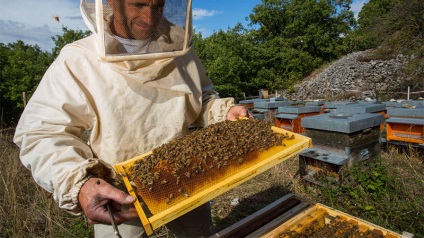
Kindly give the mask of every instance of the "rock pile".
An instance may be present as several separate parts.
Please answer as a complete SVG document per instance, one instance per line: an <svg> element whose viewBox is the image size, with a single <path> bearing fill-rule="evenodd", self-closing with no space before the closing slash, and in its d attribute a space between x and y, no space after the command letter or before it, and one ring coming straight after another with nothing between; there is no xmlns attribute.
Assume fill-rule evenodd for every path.
<svg viewBox="0 0 424 238"><path fill-rule="evenodd" d="M368 61L360 60L365 58L369 51L353 52L345 56L326 67L325 69L308 77L301 82L294 86L294 93L286 97L307 100L321 99L330 98L335 98L343 96L352 97L347 99L352 99L377 98L377 93L394 92L399 91L402 85L404 89L405 79L403 73L404 67L408 61L413 58L409 56L399 55L396 58L387 60L374 60Z"/></svg>

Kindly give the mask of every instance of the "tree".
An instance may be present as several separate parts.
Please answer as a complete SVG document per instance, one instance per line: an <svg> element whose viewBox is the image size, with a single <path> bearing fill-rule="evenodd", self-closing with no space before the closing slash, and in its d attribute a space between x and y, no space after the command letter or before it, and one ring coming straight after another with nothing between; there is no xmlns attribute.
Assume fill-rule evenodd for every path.
<svg viewBox="0 0 424 238"><path fill-rule="evenodd" d="M38 46L26 45L23 41L19 40L8 45L0 44L0 50L2 54L2 58L0 62L0 77L1 81L0 86L0 107L2 108L3 116L3 123L8 125L16 123L24 106L22 94L26 92L29 98L37 86L47 68L51 62L51 55L47 52L42 51Z"/></svg>
<svg viewBox="0 0 424 238"><path fill-rule="evenodd" d="M251 26L257 26L258 30L254 34L255 47L261 57L258 59L263 67L258 75L257 81L268 81L272 79L268 86L273 90L289 88L297 81L301 79L326 62L330 62L344 54L346 50L344 43L344 36L348 34L355 23L353 13L350 9L351 1L305 0L263 0L261 4L255 7L252 14L250 14Z"/></svg>
<svg viewBox="0 0 424 238"><path fill-rule="evenodd" d="M51 38L55 42L55 46L52 50L53 57L56 58L62 48L67 44L71 43L75 41L83 38L90 35L92 33L89 31L75 30L69 29L66 27L62 27L62 31L63 31L62 35L57 35Z"/></svg>
<svg viewBox="0 0 424 238"><path fill-rule="evenodd" d="M77 30L70 30L63 26L63 34L52 37L55 43L53 54L41 50L38 46L26 45L23 41L19 40L13 43L6 45L0 43L0 52L2 56L0 60L0 113L2 124L1 126L16 124L24 108L23 95L24 91L28 101L39 83L45 72L54 59L60 51L62 47L69 43L89 35L88 31L84 32Z"/></svg>
<svg viewBox="0 0 424 238"><path fill-rule="evenodd" d="M369 2L365 4L361 10L358 15L358 24L355 28L354 31L349 34L347 38L351 49L351 51L357 51L375 48L381 44L384 38L379 37L377 32L381 25L381 17L389 12L391 7L392 0L369 0Z"/></svg>
<svg viewBox="0 0 424 238"><path fill-rule="evenodd" d="M225 31L221 30L202 40L201 34L196 34L195 41L195 48L207 71L215 86L215 90L219 92L221 96L232 96L238 98L242 97L244 94L248 95L257 94L257 88L261 86L256 84L257 82L250 80L255 77L259 66L255 61L255 57L252 45L248 31L239 23L234 28L230 28Z"/></svg>

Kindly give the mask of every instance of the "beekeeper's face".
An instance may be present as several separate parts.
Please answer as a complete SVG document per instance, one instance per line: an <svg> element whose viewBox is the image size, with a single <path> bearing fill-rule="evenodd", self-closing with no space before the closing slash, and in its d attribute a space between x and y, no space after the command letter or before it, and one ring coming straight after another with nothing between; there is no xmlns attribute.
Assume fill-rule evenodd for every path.
<svg viewBox="0 0 424 238"><path fill-rule="evenodd" d="M165 0L108 0L109 5L113 8L114 14L112 30L118 36L129 39L145 40L151 38L153 32L162 17Z"/></svg>

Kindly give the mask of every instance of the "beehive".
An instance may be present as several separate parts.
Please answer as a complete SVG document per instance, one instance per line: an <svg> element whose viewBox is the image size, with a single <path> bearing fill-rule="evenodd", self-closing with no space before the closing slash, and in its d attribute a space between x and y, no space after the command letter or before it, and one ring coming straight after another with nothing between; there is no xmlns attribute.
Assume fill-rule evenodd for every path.
<svg viewBox="0 0 424 238"><path fill-rule="evenodd" d="M114 166L116 170L121 176L129 193L137 198L135 205L144 228L149 235L157 228L184 214L236 186L248 180L290 157L311 146L311 140L306 137L264 124L268 126L271 131L279 137L284 137L281 144L277 143L266 149L245 144L247 153L229 156L221 156L218 162L222 164L213 163L214 156L202 163L202 158L189 157L185 159L190 161L189 166L180 168L176 174L175 169L179 166L169 166L166 161L168 158L161 160L149 171L151 180L142 185L144 180L135 179L134 172L141 161L146 163L154 151ZM224 140L240 140L239 136L226 138L224 133L216 133L208 136L197 136L198 141L204 139L208 140L209 136L215 137L222 134ZM223 146L213 143L208 148L204 148L206 155L213 150L219 150ZM244 136L253 140L260 138L258 134L249 133ZM179 150L187 150L187 146L181 146ZM240 130L248 132L248 127ZM258 120L251 119L247 121L254 121L259 122Z"/></svg>
<svg viewBox="0 0 424 238"><path fill-rule="evenodd" d="M379 156L380 152L380 126L384 121L384 116L380 114L368 113L342 113L333 112L302 118L302 127L306 128L305 135L313 139L314 147L347 155L349 159L348 166L372 158Z"/></svg>
<svg viewBox="0 0 424 238"><path fill-rule="evenodd" d="M215 234L210 238L227 238L236 237L255 238L259 237L263 238L310 237L367 237L402 238L411 237L409 233L403 232L409 236L404 236L395 232L376 225L361 219L319 203L315 203L298 195L292 194L288 194L251 215ZM371 236L342 236L348 232L353 232L367 234L371 234ZM326 235L322 235L322 231L332 224L334 229ZM304 233L311 232L310 236ZM313 236L320 234L320 236ZM339 223L338 225L333 223Z"/></svg>
<svg viewBox="0 0 424 238"><path fill-rule="evenodd" d="M299 171L301 178L305 181L321 185L319 179L324 176L326 180L334 182L336 184L340 184L343 178L343 173L342 169L348 161L350 159L347 155L320 149L316 148L309 148L299 153Z"/></svg>
<svg viewBox="0 0 424 238"><path fill-rule="evenodd" d="M301 122L302 118L317 115L321 113L323 107L317 106L291 106L289 107L278 107L278 113L275 117L275 121L276 127L282 128L300 134L305 132L305 128L301 127Z"/></svg>
<svg viewBox="0 0 424 238"><path fill-rule="evenodd" d="M414 108L388 108L388 114L390 118L386 120L386 128L387 126L386 138L389 143L394 141L410 143L419 145L421 148L424 143L424 106L417 106Z"/></svg>
<svg viewBox="0 0 424 238"><path fill-rule="evenodd" d="M401 238L402 235L353 216L334 209L321 204L315 204L297 215L280 226L276 228L271 232L261 237L278 237L282 238L299 237L368 237Z"/></svg>

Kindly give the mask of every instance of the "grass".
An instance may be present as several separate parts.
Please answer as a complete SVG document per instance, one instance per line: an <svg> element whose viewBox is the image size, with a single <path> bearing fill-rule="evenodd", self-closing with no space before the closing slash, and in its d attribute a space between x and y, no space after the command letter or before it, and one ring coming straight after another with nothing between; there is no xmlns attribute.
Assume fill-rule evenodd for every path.
<svg viewBox="0 0 424 238"><path fill-rule="evenodd" d="M401 150L397 147L389 146L383 150L380 157L346 171L342 187L336 188L323 180L325 186L317 186L305 185L299 178L298 172L299 166L297 157L291 158L213 200L212 211L215 226L217 231L221 230L262 208L288 193L294 193L309 199L337 209L399 233L407 231L419 238L424 236L424 179L423 155L411 149ZM87 224L83 216L74 217L59 209L50 194L41 189L33 180L29 172L20 162L18 158L18 149L12 142L13 129L0 131L0 214L2 218L0 224L0 230L3 237L94 237L93 227ZM166 237L170 234L163 227L155 237ZM235 200L239 200L237 206L230 203Z"/></svg>

